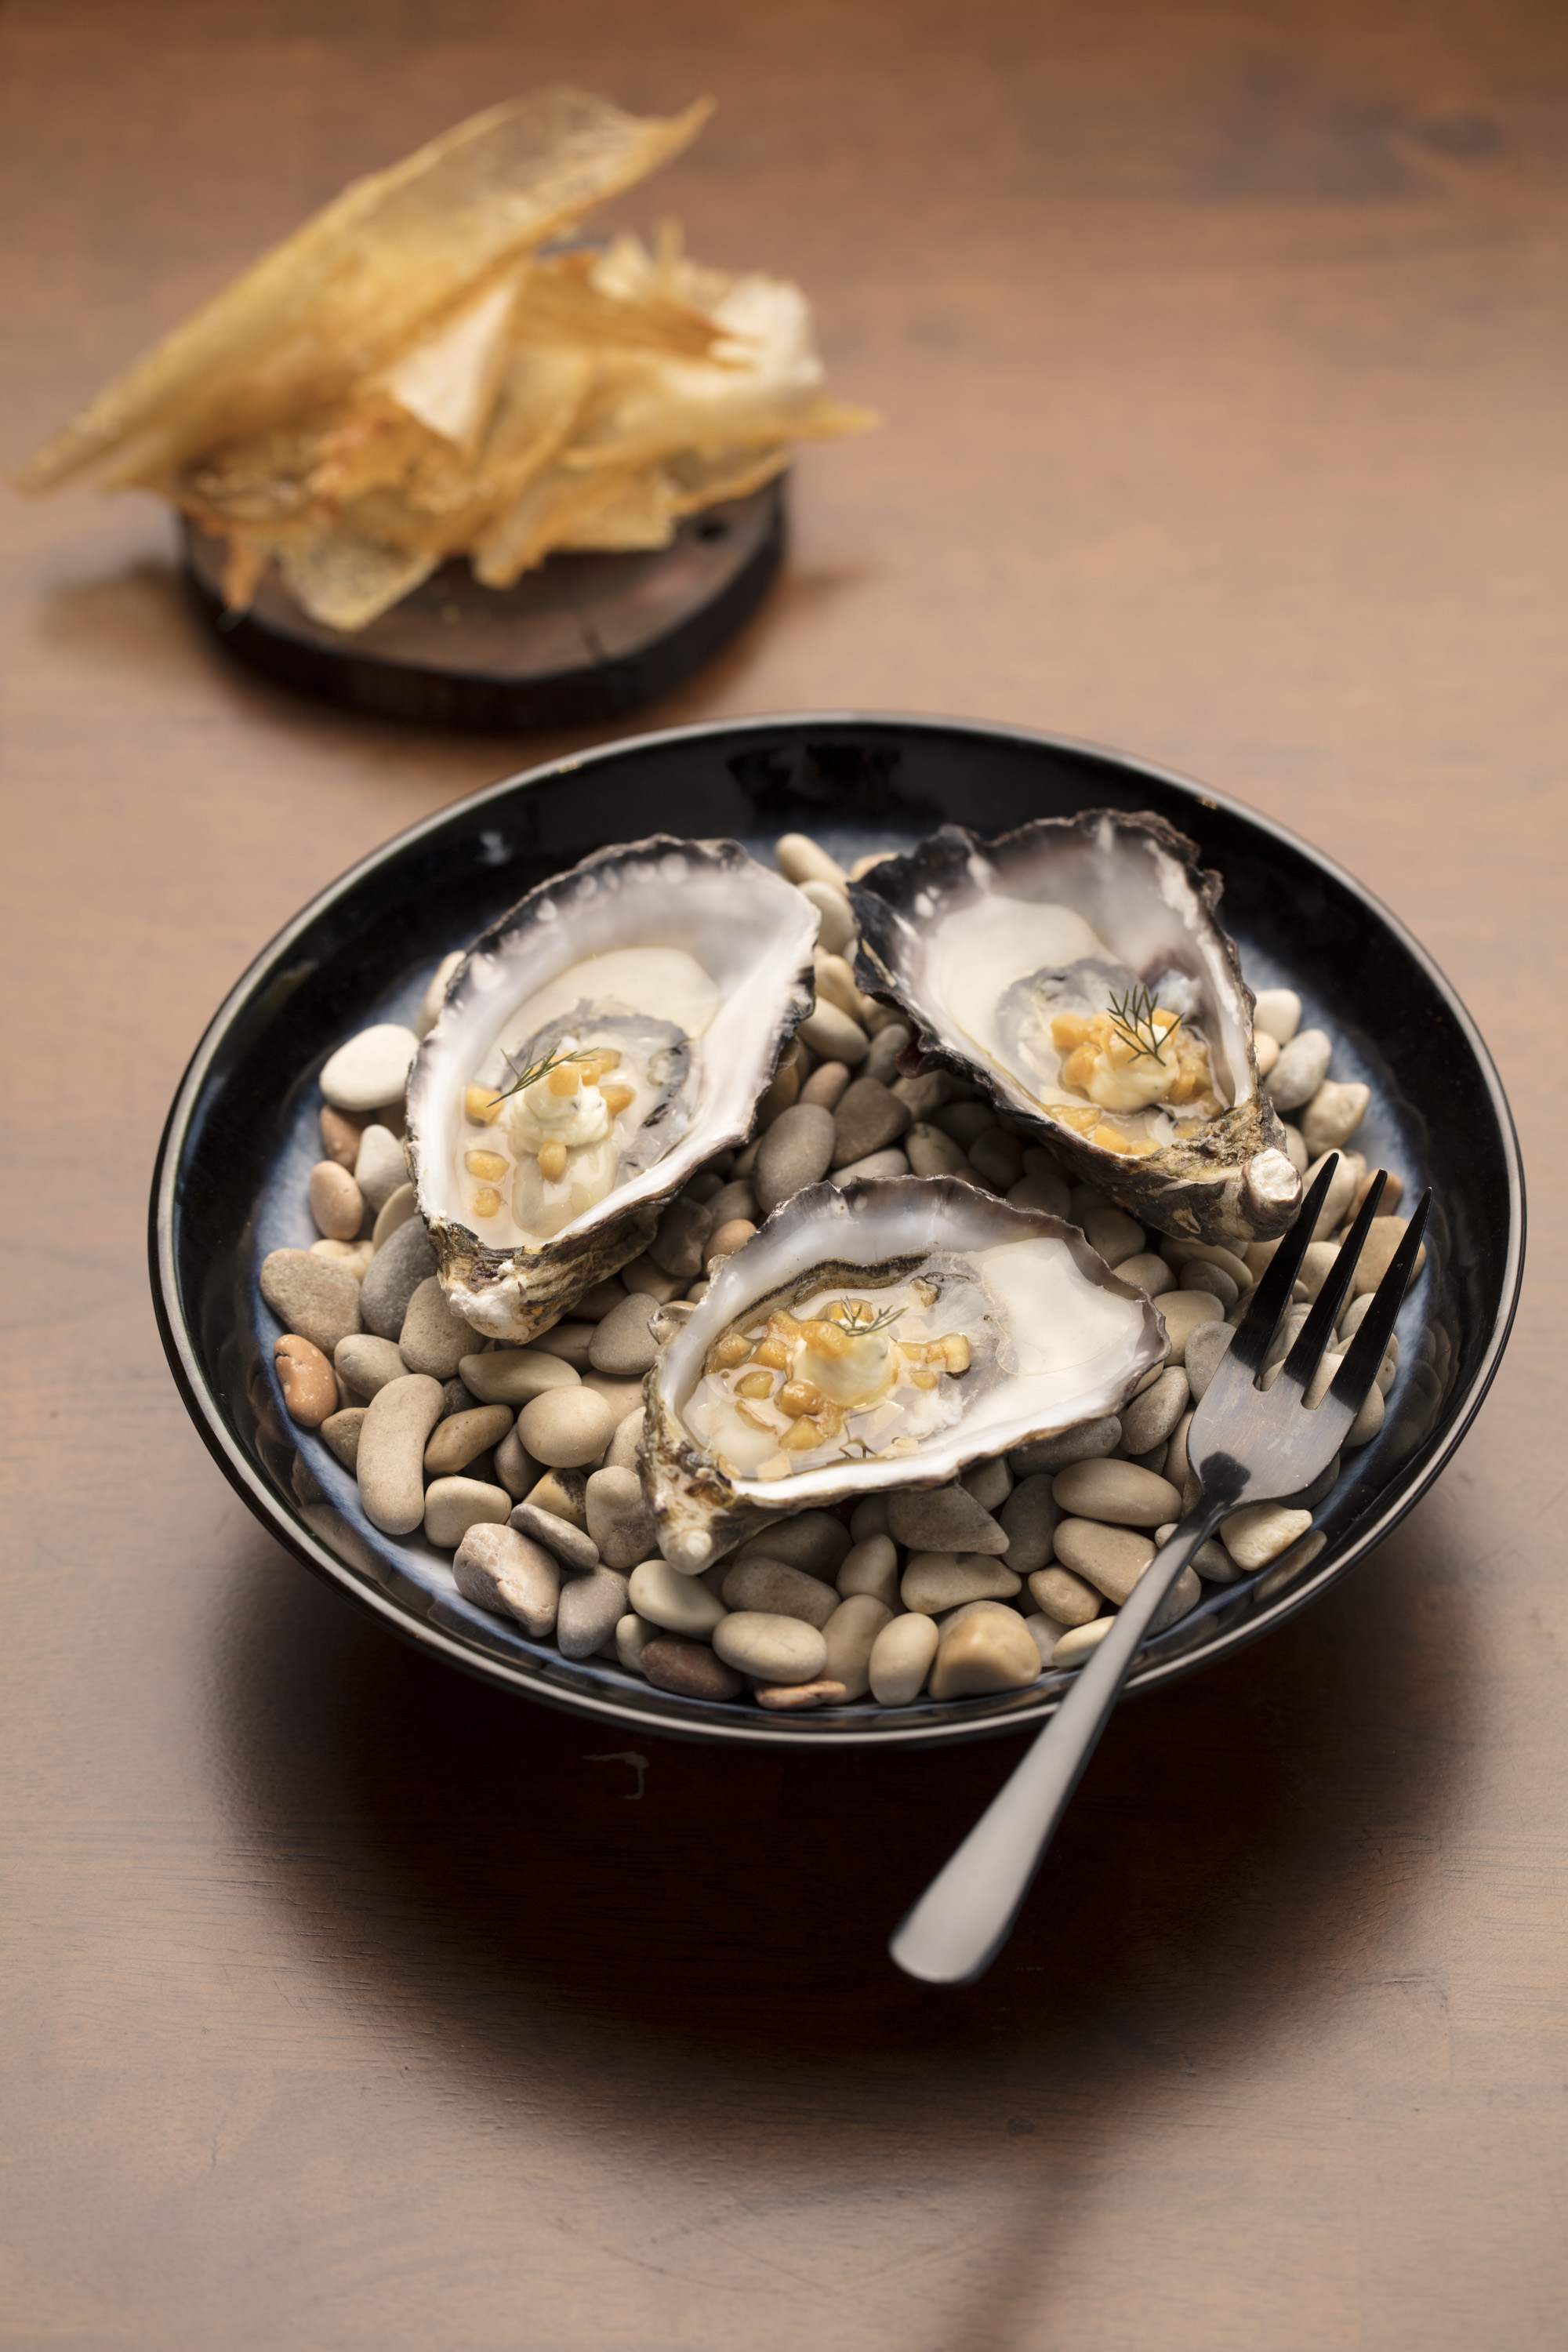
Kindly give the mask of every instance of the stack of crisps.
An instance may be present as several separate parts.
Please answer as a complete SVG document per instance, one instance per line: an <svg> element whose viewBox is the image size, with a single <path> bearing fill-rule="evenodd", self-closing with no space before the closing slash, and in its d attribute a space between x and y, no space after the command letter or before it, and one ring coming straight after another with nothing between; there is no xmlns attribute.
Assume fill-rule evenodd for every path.
<svg viewBox="0 0 1568 2352"><path fill-rule="evenodd" d="M652 251L629 235L595 247L570 242L590 208L637 182L691 141L710 110L702 101L674 119L637 119L584 92L553 88L475 116L389 170L357 182L152 351L27 462L18 486L39 492L83 478L160 493L226 545L224 590L232 609L247 605L270 562L308 614L340 631L363 629L453 556L467 555L480 583L504 589L555 550L649 551L669 544L681 517L757 488L784 469L795 442L867 429L877 418L826 396L805 297L787 281L699 267L667 227Z"/></svg>

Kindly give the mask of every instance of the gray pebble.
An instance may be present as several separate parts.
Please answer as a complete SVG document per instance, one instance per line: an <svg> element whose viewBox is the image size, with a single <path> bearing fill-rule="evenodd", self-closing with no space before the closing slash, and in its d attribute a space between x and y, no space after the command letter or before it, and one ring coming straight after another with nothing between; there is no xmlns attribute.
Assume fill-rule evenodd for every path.
<svg viewBox="0 0 1568 2352"><path fill-rule="evenodd" d="M1264 1090L1279 1111L1296 1109L1310 1102L1327 1075L1332 1047L1326 1033L1315 1027L1299 1031L1282 1048L1279 1059L1264 1082Z"/></svg>
<svg viewBox="0 0 1568 2352"><path fill-rule="evenodd" d="M979 1131L966 1148L971 1163L988 1183L1004 1192L1023 1178L1023 1147L1018 1138L993 1121Z"/></svg>
<svg viewBox="0 0 1568 2352"><path fill-rule="evenodd" d="M573 1313L586 1322L595 1323L600 1320L628 1294L619 1276L612 1276L595 1285L577 1301Z"/></svg>
<svg viewBox="0 0 1568 2352"><path fill-rule="evenodd" d="M343 1409L329 1416L321 1425L320 1433L338 1461L352 1470L355 1467L361 1431L368 1407L357 1406Z"/></svg>
<svg viewBox="0 0 1568 2352"><path fill-rule="evenodd" d="M1302 1113L1300 1124L1304 1144L1314 1159L1342 1147L1363 1120L1370 1101L1370 1089L1364 1083L1323 1081Z"/></svg>
<svg viewBox="0 0 1568 2352"><path fill-rule="evenodd" d="M456 1552L452 1570L459 1592L474 1605L517 1618L530 1636L540 1641L554 1631L561 1583L560 1564L552 1553L509 1526L480 1522L468 1528Z"/></svg>
<svg viewBox="0 0 1568 2352"><path fill-rule="evenodd" d="M436 1477L426 1489L423 1525L427 1540L441 1549L455 1550L471 1526L483 1522L504 1524L511 1507L510 1496L498 1486L478 1477L453 1475Z"/></svg>
<svg viewBox="0 0 1568 2352"><path fill-rule="evenodd" d="M953 1100L934 1114L933 1123L958 1140L967 1152L978 1137L997 1126L995 1111L989 1103L971 1098ZM1021 1146L1014 1171L1015 1176L1023 1173Z"/></svg>
<svg viewBox="0 0 1568 2352"><path fill-rule="evenodd" d="M594 1328L588 1349L589 1361L593 1368L611 1376L639 1377L650 1370L658 1356L658 1345L649 1328L650 1316L658 1310L658 1304L644 1294L629 1295Z"/></svg>
<svg viewBox="0 0 1568 2352"><path fill-rule="evenodd" d="M932 1489L910 1489L893 1493L888 1496L888 1531L896 1541L918 1550L1000 1555L1008 1549L1008 1532L962 1486L953 1485Z"/></svg>
<svg viewBox="0 0 1568 2352"><path fill-rule="evenodd" d="M715 1654L734 1668L769 1684L795 1684L811 1682L823 1674L828 1652L822 1631L797 1617L770 1612L749 1611L727 1615L714 1630L712 1638Z"/></svg>
<svg viewBox="0 0 1568 2352"><path fill-rule="evenodd" d="M735 1557L740 1563L758 1557L780 1560L827 1580L835 1577L852 1543L850 1530L826 1510L813 1509L779 1521L742 1546Z"/></svg>
<svg viewBox="0 0 1568 2352"><path fill-rule="evenodd" d="M587 1476L585 1500L588 1529L605 1565L616 1570L628 1570L658 1553L657 1527L635 1469L606 1466Z"/></svg>
<svg viewBox="0 0 1568 2352"><path fill-rule="evenodd" d="M1121 1415L1122 1439L1129 1455L1137 1456L1169 1439L1189 1403L1189 1374L1180 1367L1171 1366L1163 1370L1158 1380L1128 1405Z"/></svg>
<svg viewBox="0 0 1568 2352"><path fill-rule="evenodd" d="M1169 1441L1160 1441L1151 1448L1135 1455L1130 1454L1126 1456L1136 1467L1149 1471L1157 1475L1163 1475L1169 1451Z"/></svg>
<svg viewBox="0 0 1568 2352"><path fill-rule="evenodd" d="M451 1307L437 1277L432 1275L420 1283L411 1296L398 1339L398 1351L410 1370L423 1372L443 1381L456 1376L461 1360L474 1352L478 1337L472 1325Z"/></svg>
<svg viewBox="0 0 1568 2352"><path fill-rule="evenodd" d="M600 1565L600 1550L592 1537L565 1519L525 1501L519 1503L510 1514L509 1525L519 1533L542 1547L573 1571L586 1571Z"/></svg>
<svg viewBox="0 0 1568 2352"><path fill-rule="evenodd" d="M1041 1212L1067 1220L1070 1214L1070 1191L1065 1180L1058 1171L1042 1165L1030 1168L1031 1157L1042 1162L1046 1155L1026 1150L1025 1156L1025 1173L1007 1192L1005 1197L1011 1205Z"/></svg>
<svg viewBox="0 0 1568 2352"><path fill-rule="evenodd" d="M830 1167L836 1145L835 1116L819 1105L797 1104L779 1116L763 1138L752 1177L759 1207L766 1213L797 1192L822 1180Z"/></svg>
<svg viewBox="0 0 1568 2352"><path fill-rule="evenodd" d="M1233 1328L1222 1321L1201 1324L1190 1334L1186 1343L1184 1360L1185 1379L1194 1403L1202 1399L1235 1336Z"/></svg>
<svg viewBox="0 0 1568 2352"><path fill-rule="evenodd" d="M875 1077L860 1076L852 1081L831 1115L836 1134L831 1165L841 1168L883 1150L899 1140L911 1122L909 1108Z"/></svg>
<svg viewBox="0 0 1568 2352"><path fill-rule="evenodd" d="M720 1595L725 1607L732 1611L759 1612L795 1618L820 1630L837 1608L841 1595L832 1585L781 1561L759 1558L749 1561L722 1564Z"/></svg>
<svg viewBox="0 0 1568 2352"><path fill-rule="evenodd" d="M931 1070L912 1077L901 1077L893 1082L890 1090L910 1108L912 1120L918 1124L931 1119L934 1112L952 1102L958 1090L956 1083L949 1074L941 1070Z"/></svg>
<svg viewBox="0 0 1568 2352"><path fill-rule="evenodd" d="M832 1171L831 1181L841 1187L860 1181L879 1181L910 1174L910 1164L905 1153L895 1146L874 1153Z"/></svg>
<svg viewBox="0 0 1568 2352"><path fill-rule="evenodd" d="M1051 1475L1037 1474L1021 1479L1000 1507L999 1521L1009 1540L1007 1562L1017 1573L1026 1576L1049 1565L1054 1554L1054 1531L1061 1515L1053 1496Z"/></svg>
<svg viewBox="0 0 1568 2352"><path fill-rule="evenodd" d="M880 1494L865 1497L854 1507L849 1525L851 1540L854 1545L859 1545L871 1537L888 1534L886 1497Z"/></svg>
<svg viewBox="0 0 1568 2352"><path fill-rule="evenodd" d="M619 1279L628 1293L638 1293L650 1297L658 1303L665 1303L677 1297L683 1286L680 1279L663 1271L646 1254L620 1268Z"/></svg>
<svg viewBox="0 0 1568 2352"><path fill-rule="evenodd" d="M333 1366L343 1384L367 1401L392 1381L404 1377L408 1370L422 1368L407 1366L395 1342L364 1333L353 1333L339 1341L332 1352Z"/></svg>
<svg viewBox="0 0 1568 2352"><path fill-rule="evenodd" d="M703 1272L705 1241L713 1229L712 1213L705 1204L681 1195L668 1204L661 1216L658 1230L647 1253L658 1268L679 1280L688 1281Z"/></svg>
<svg viewBox="0 0 1568 2352"><path fill-rule="evenodd" d="M819 994L813 1013L800 1025L797 1034L800 1042L825 1061L839 1061L854 1068L867 1058L870 1040L858 1024L825 996Z"/></svg>
<svg viewBox="0 0 1568 2352"><path fill-rule="evenodd" d="M738 1179L728 1181L708 1203L713 1218L713 1230L717 1231L724 1224L737 1218L742 1218L753 1223L757 1222L757 1201L750 1180Z"/></svg>
<svg viewBox="0 0 1568 2352"><path fill-rule="evenodd" d="M963 1474L960 1482L967 1492L985 1509L994 1514L1013 1491L1014 1481L1005 1457L997 1457L977 1464Z"/></svg>
<svg viewBox="0 0 1568 2352"><path fill-rule="evenodd" d="M900 1052L912 1042L912 1031L902 1020L894 1020L882 1028L874 1038L863 1069L865 1076L889 1086L898 1076L897 1063Z"/></svg>
<svg viewBox="0 0 1568 2352"><path fill-rule="evenodd" d="M442 1382L447 1414L454 1414L470 1410L481 1402L459 1377L455 1376Z"/></svg>
<svg viewBox="0 0 1568 2352"><path fill-rule="evenodd" d="M1141 1253L1123 1260L1115 1269L1120 1279L1155 1298L1176 1286L1178 1276L1163 1256L1155 1253Z"/></svg>
<svg viewBox="0 0 1568 2352"><path fill-rule="evenodd" d="M1304 1179L1310 1164L1310 1157L1300 1130L1288 1120L1281 1119L1281 1125L1287 1156L1299 1175Z"/></svg>
<svg viewBox="0 0 1568 2352"><path fill-rule="evenodd" d="M1081 1423L1074 1428L1015 1449L1008 1455L1009 1465L1020 1482L1037 1475L1054 1475L1075 1462L1109 1456L1121 1441L1121 1418L1111 1415Z"/></svg>
<svg viewBox="0 0 1568 2352"><path fill-rule="evenodd" d="M954 1173L968 1167L968 1161L961 1145L942 1130L926 1123L918 1123L910 1128L903 1138L903 1148L912 1171L919 1176L935 1176Z"/></svg>
<svg viewBox="0 0 1568 2352"><path fill-rule="evenodd" d="M413 1217L395 1230L375 1254L360 1286L360 1306L365 1328L382 1338L397 1340L415 1291L437 1272L437 1251L422 1222Z"/></svg>
<svg viewBox="0 0 1568 2352"><path fill-rule="evenodd" d="M1101 1458L1072 1465L1056 1475L1054 1496L1062 1510L1077 1518L1107 1522L1124 1527L1151 1528L1181 1515L1181 1495L1167 1480L1128 1461Z"/></svg>
<svg viewBox="0 0 1568 2352"><path fill-rule="evenodd" d="M522 1445L514 1426L495 1451L495 1476L515 1501L526 1496L536 1485L541 1475L541 1465L534 1463Z"/></svg>
<svg viewBox="0 0 1568 2352"><path fill-rule="evenodd" d="M1215 1265L1201 1262L1190 1262L1181 1269L1181 1286L1187 1291L1206 1291L1219 1299L1225 1307L1234 1307L1240 1296L1239 1287L1228 1272Z"/></svg>
<svg viewBox="0 0 1568 2352"><path fill-rule="evenodd" d="M301 1454L295 1453L290 1471L290 1486L296 1499L303 1506L325 1503L328 1499L310 1465Z"/></svg>
<svg viewBox="0 0 1568 2352"><path fill-rule="evenodd" d="M503 1406L475 1406L465 1412L442 1417L434 1429L425 1449L424 1469L427 1477L449 1476L467 1470L476 1476L481 1475L475 1465L506 1436L512 1425L510 1409Z"/></svg>
<svg viewBox="0 0 1568 2352"><path fill-rule="evenodd" d="M574 1320L558 1324L548 1330L538 1334L531 1340L530 1346L540 1352L552 1355L567 1363L581 1376L589 1369L590 1360L589 1351L595 1325L590 1320Z"/></svg>
<svg viewBox="0 0 1568 2352"><path fill-rule="evenodd" d="M405 1535L419 1526L425 1515L423 1458L426 1444L442 1412L445 1400L439 1384L427 1375L408 1374L382 1387L371 1402L360 1433L356 1471L363 1505L373 1524L387 1534Z"/></svg>
<svg viewBox="0 0 1568 2352"><path fill-rule="evenodd" d="M362 1328L362 1286L350 1271L308 1250L279 1249L265 1256L258 1274L262 1297L289 1331L297 1334L331 1356L340 1339Z"/></svg>
<svg viewBox="0 0 1568 2352"><path fill-rule="evenodd" d="M363 1129L353 1170L354 1179L374 1216L379 1213L397 1191L410 1181L403 1143L384 1126L373 1123Z"/></svg>
<svg viewBox="0 0 1568 2352"><path fill-rule="evenodd" d="M557 1644L563 1657L579 1661L593 1655L613 1637L616 1623L627 1612L627 1577L601 1566L581 1576L571 1577L561 1590L556 1625Z"/></svg>

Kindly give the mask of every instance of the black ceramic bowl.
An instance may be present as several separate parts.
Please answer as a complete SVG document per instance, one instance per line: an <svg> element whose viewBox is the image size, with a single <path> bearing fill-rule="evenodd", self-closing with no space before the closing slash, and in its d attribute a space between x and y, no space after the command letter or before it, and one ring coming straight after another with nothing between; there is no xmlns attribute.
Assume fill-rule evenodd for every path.
<svg viewBox="0 0 1568 2352"><path fill-rule="evenodd" d="M263 952L218 1010L186 1073L167 1122L153 1182L151 1244L154 1301L174 1378L209 1448L247 1504L306 1565L430 1654L525 1695L645 1731L765 1744L931 1743L1016 1730L1051 1713L1068 1677L1048 1675L1026 1692L884 1711L868 1704L802 1717L677 1699L601 1661L574 1665L458 1597L446 1559L423 1540L380 1536L359 1513L354 1483L318 1438L286 1421L270 1364L277 1323L260 1300L256 1272L268 1249L311 1240L304 1179L318 1155L316 1074L342 1035L374 1020L409 1018L442 954L473 937L539 880L603 845L658 832L739 837L765 862L784 830L808 830L846 864L872 849L909 845L948 819L991 833L1093 805L1159 812L1189 835L1226 883L1222 910L1253 986L1292 985L1335 1041L1334 1074L1369 1081L1374 1106L1355 1142L1370 1158L1436 1190L1426 1269L1403 1310L1401 1365L1381 1437L1354 1456L1317 1517L1328 1544L1310 1568L1281 1589L1273 1572L1217 1590L1144 1652L1129 1688L1151 1688L1242 1644L1303 1607L1374 1547L1436 1475L1475 1414L1506 1345L1521 1272L1524 1221L1521 1163L1510 1112L1490 1058L1459 1000L1414 940L1352 879L1281 829L1172 773L1093 748L1016 730L927 719L829 715L750 719L646 736L542 767L468 798L383 846L314 900Z"/></svg>

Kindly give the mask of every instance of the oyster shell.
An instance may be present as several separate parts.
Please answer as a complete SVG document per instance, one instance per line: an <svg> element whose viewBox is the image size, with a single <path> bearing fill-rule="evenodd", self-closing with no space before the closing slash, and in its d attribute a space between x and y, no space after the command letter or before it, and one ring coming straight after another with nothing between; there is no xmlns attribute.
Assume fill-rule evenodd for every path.
<svg viewBox="0 0 1568 2352"><path fill-rule="evenodd" d="M419 1209L437 1245L441 1282L453 1304L480 1332L517 1341L546 1329L588 1288L647 1248L661 1206L711 1154L745 1139L780 1055L813 1004L812 953L818 915L801 893L729 841L683 841L662 835L599 852L538 887L473 945L449 982L439 1016L420 1047L407 1087L407 1142Z"/></svg>
<svg viewBox="0 0 1568 2352"><path fill-rule="evenodd" d="M1079 1176L1163 1234L1237 1246L1283 1231L1300 1203L1300 1180L1285 1153L1282 1126L1259 1086L1247 991L1235 945L1214 919L1222 882L1195 864L1195 846L1158 816L1095 810L1069 819L1038 819L988 844L966 829L946 825L907 855L879 863L850 890L861 937L858 984L898 1006L916 1026L921 1066L941 1062L983 1087L1019 1126L1037 1132Z"/></svg>
<svg viewBox="0 0 1568 2352"><path fill-rule="evenodd" d="M752 1239L724 1261L694 1312L655 1319L663 1350L647 1382L643 1477L667 1559L691 1574L773 1521L859 1494L950 1482L966 1465L1119 1408L1166 1349L1164 1326L1148 1297L1119 1280L1075 1229L1043 1213L1019 1211L956 1179L902 1178L805 1189L778 1209ZM752 1341L768 1325L761 1360Z"/></svg>

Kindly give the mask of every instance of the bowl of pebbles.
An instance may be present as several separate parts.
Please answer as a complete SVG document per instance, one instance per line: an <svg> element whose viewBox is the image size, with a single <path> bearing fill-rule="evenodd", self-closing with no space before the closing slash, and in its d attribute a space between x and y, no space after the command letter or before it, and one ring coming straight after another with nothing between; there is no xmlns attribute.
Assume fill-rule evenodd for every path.
<svg viewBox="0 0 1568 2352"><path fill-rule="evenodd" d="M302 1563L420 1647L511 1690L629 1728L723 1740L933 1743L1019 1729L1050 1713L1190 1499L1185 1430L1297 1200L1330 1152L1338 1168L1277 1353L1306 1316L1374 1171L1390 1176L1338 1344L1346 1345L1419 1190L1435 1191L1426 1246L1391 1346L1341 1456L1310 1491L1237 1513L1199 1553L1129 1681L1135 1691L1187 1673L1285 1621L1367 1554L1438 1474L1477 1411L1506 1345L1523 1265L1519 1146L1495 1069L1460 1001L1414 939L1346 873L1258 815L1150 764L1019 729L836 713L679 729L548 764L477 793L389 842L321 895L262 952L214 1016L172 1106L153 1186L153 1291L172 1370L203 1439L246 1502ZM994 1074L1025 1048L944 1031L920 960L944 858L957 889L1043 839L1077 857L1131 847L1193 881L1210 959L1105 950L1116 908L1038 952L1050 985L1028 1084ZM993 957L1026 888L970 921ZM627 962L667 898L658 955ZM973 982L980 950L945 967ZM581 972L615 976L590 1003Z"/></svg>

